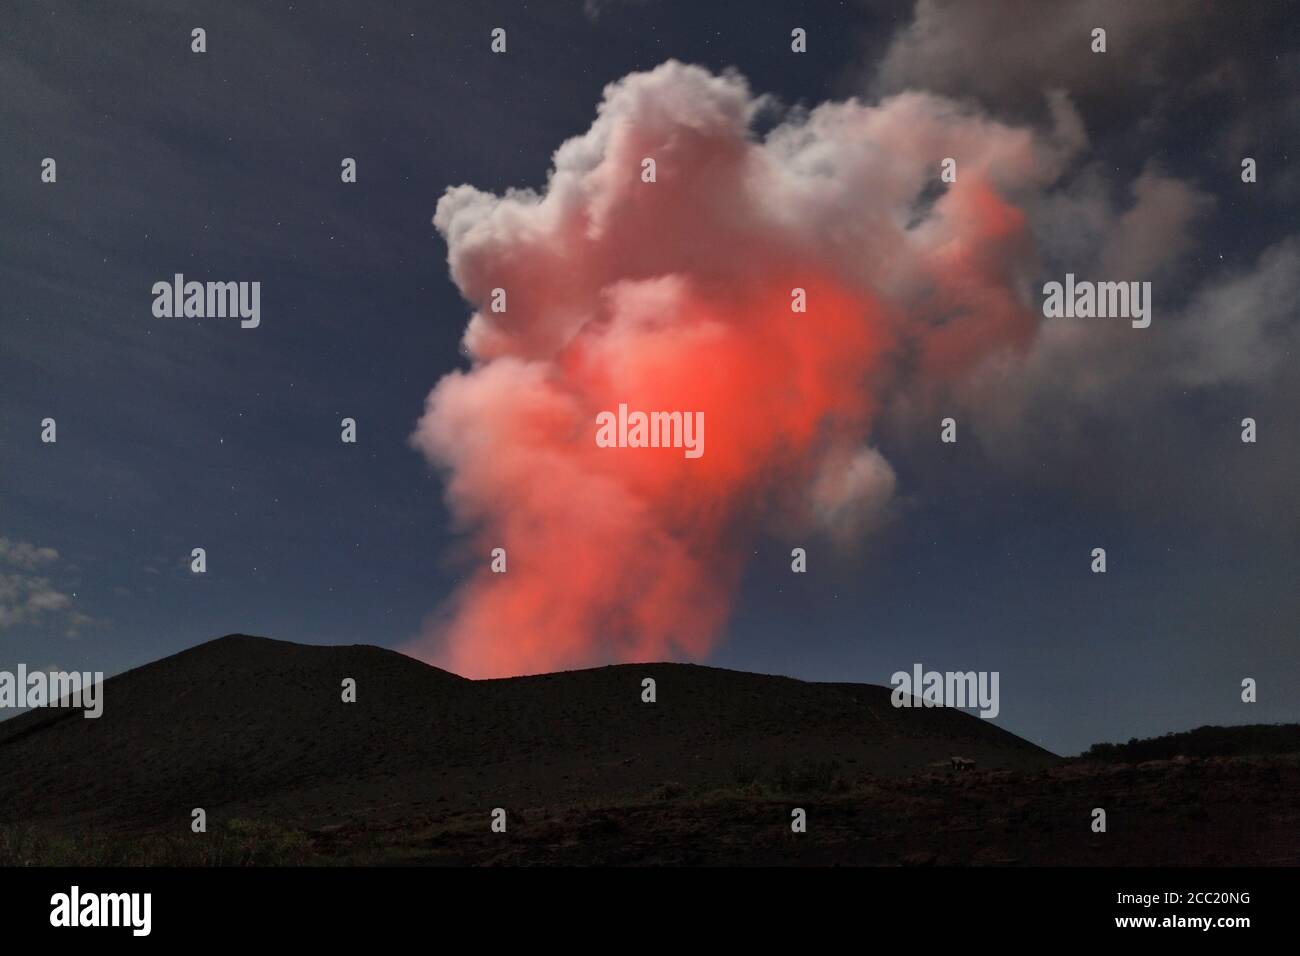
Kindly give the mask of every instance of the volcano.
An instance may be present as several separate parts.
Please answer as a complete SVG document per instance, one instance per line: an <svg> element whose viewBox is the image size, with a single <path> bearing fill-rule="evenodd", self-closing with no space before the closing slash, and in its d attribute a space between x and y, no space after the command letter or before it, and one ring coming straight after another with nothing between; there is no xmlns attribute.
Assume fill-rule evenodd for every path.
<svg viewBox="0 0 1300 956"><path fill-rule="evenodd" d="M628 664L507 679L468 680L390 650L369 646L313 646L233 634L108 679L102 688L103 716L91 721L70 710L32 710L0 724L0 845L62 849L61 862L581 862L1013 862L1079 862L1092 846L1094 859L1142 860L1122 838L1089 831L1088 810L1109 805L1115 829L1133 826L1121 807L1146 786L1151 807L1142 833L1161 848L1189 853L1188 841L1160 840L1160 828L1181 825L1160 782L1173 773L1195 794L1214 784L1186 760L1130 781L1128 766L1078 767L986 721L952 708L895 708L887 686L822 683L676 663ZM794 806L807 811L808 833L793 841L789 817ZM488 826L498 808L509 822L505 834ZM290 859L264 855L271 846L294 848ZM203 809L208 831L192 831L196 809ZM1223 778L1253 787L1239 767ZM1291 765L1259 771L1296 775ZM1245 846L1267 842L1253 830Z"/></svg>

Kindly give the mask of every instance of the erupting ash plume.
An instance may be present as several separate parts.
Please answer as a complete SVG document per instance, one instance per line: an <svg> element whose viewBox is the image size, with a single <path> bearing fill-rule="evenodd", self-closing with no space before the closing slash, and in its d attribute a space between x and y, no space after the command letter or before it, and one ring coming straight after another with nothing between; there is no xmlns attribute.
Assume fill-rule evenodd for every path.
<svg viewBox="0 0 1300 956"><path fill-rule="evenodd" d="M611 662L703 656L723 629L750 540L774 522L850 536L865 534L888 508L894 471L870 443L874 416L892 388L942 388L994 353L1023 351L1035 334L1037 307L1027 283L1035 258L1023 204L1053 180L1082 141L1081 125L1062 98L1052 100L1055 130L1042 133L1006 126L929 94L901 94L872 107L853 101L789 113L762 138L752 132L755 119L776 105L751 93L743 79L673 62L609 85L590 131L560 146L544 193L511 190L499 197L462 185L443 195L433 221L448 243L451 275L475 311L463 339L471 368L446 375L430 393L412 442L447 475L448 505L469 537L474 570L410 651L467 677L502 676ZM597 415L620 407L703 414L708 443L698 459L671 448L607 448L595 441ZM961 158L956 183L940 184L943 158ZM506 574L488 566L493 548L507 551ZM505 312L492 310L495 289L505 290ZM644 159L654 159L654 182L643 179ZM801 289L807 311L793 310Z"/></svg>

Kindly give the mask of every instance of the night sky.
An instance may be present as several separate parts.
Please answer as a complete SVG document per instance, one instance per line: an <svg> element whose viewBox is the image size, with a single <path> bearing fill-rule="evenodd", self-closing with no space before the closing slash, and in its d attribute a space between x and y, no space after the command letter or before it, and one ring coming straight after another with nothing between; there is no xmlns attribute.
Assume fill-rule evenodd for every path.
<svg viewBox="0 0 1300 956"><path fill-rule="evenodd" d="M1124 250L1128 261L1159 248L1153 325L1026 371L1015 401L962 386L957 445L939 443L939 417L902 400L886 402L869 435L897 476L888 519L850 546L765 523L752 538L726 626L701 663L808 679L886 684L896 669L999 670L1002 726L1059 753L1196 726L1300 720L1300 409L1299 184L1293 153L1300 122L1300 43L1284 5L1150 5L1081 2L1070 18L1019 4L718 2L302 3L228 2L8 3L0 41L0 665L119 672L230 632L310 643L407 646L465 578L464 529L444 501L445 475L410 442L430 390L449 372L470 367L461 342L472 310L448 270L448 245L430 220L448 187L545 189L554 150L592 125L605 85L673 59L718 73L731 67L775 104L754 131L829 100L877 101L903 90L955 97L991 120L1041 131L1051 126L1041 90L1064 89L1087 132L1063 171L1026 205L1038 252L1028 289ZM151 286L172 277L261 282L261 327L244 331L234 319L155 319ZM1144 170L1162 176L1149 216L1125 218ZM1090 27L1108 27L1110 51L1089 53ZM809 548L809 573L790 573L791 546ZM357 419L358 443L339 442L341 418ZM341 158L357 158L358 182L340 182ZM1259 703L1241 703L1242 678L1258 680ZM193 547L207 549L207 574L189 572ZM508 30L507 54L488 49L494 26ZM808 30L808 53L790 52L794 26ZM1107 574L1089 571L1093 547L1107 549ZM1258 182L1240 181L1244 156L1258 160ZM190 52L193 27L207 30L207 53ZM1258 442L1242 443L1240 421L1258 421ZM57 183L41 182L42 158L57 160ZM40 441L44 418L57 420L57 444Z"/></svg>

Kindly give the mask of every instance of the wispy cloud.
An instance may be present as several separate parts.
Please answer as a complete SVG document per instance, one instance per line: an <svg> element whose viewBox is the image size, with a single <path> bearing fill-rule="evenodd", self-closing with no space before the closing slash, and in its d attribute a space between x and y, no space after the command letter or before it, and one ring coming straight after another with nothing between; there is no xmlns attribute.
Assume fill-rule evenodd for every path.
<svg viewBox="0 0 1300 956"><path fill-rule="evenodd" d="M29 570L55 562L58 558L58 550L48 547L38 547L26 542L12 540L6 537L0 537L0 563L5 563Z"/></svg>
<svg viewBox="0 0 1300 956"><path fill-rule="evenodd" d="M84 628L94 623L93 618L76 610L73 605L74 596L60 589L49 576L29 572L56 564L59 556L56 549L0 536L0 564L18 569L11 572L0 572L0 631L21 625L61 626L67 636L75 636Z"/></svg>

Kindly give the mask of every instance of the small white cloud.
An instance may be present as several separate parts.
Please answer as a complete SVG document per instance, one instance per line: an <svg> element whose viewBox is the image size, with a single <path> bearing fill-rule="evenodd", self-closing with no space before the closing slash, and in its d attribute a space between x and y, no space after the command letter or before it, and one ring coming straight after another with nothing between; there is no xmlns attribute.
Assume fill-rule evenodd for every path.
<svg viewBox="0 0 1300 956"><path fill-rule="evenodd" d="M20 625L61 625L69 636L73 636L81 629L94 622L91 617L73 609L73 596L58 588L49 577L28 573L38 568L55 563L59 557L55 548L37 546L27 542L0 537L0 563L20 569L11 573L0 573L0 631Z"/></svg>
<svg viewBox="0 0 1300 956"><path fill-rule="evenodd" d="M31 570L52 563L58 559L58 553L56 549L48 547L37 547L28 542L12 540L6 537L0 537L0 561L27 570Z"/></svg>

